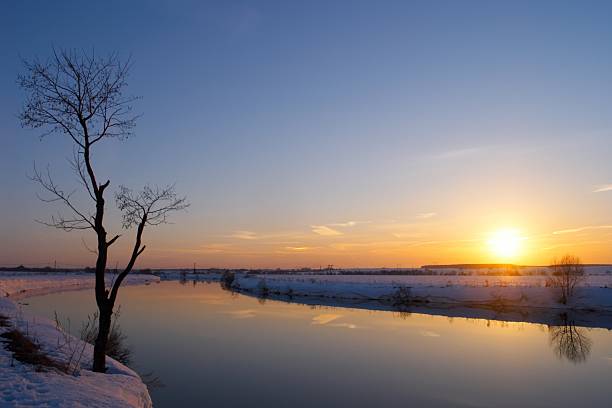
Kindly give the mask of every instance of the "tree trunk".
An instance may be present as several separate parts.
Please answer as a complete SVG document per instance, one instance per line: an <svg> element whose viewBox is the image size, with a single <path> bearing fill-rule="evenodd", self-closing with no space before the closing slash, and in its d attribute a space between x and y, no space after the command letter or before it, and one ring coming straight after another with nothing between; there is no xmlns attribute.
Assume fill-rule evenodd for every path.
<svg viewBox="0 0 612 408"><path fill-rule="evenodd" d="M106 306L102 308L101 307L99 312L98 333L94 346L93 369L94 372L106 372L106 348L110 331L112 314L112 307Z"/></svg>

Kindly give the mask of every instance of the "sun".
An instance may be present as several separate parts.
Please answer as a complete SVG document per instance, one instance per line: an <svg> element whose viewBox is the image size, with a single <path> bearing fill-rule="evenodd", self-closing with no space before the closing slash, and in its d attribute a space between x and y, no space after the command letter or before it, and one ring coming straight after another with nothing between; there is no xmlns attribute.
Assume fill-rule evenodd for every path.
<svg viewBox="0 0 612 408"><path fill-rule="evenodd" d="M487 243L492 254L498 258L505 260L509 260L517 257L520 253L522 241L525 240L517 229L502 229L493 233L488 240Z"/></svg>

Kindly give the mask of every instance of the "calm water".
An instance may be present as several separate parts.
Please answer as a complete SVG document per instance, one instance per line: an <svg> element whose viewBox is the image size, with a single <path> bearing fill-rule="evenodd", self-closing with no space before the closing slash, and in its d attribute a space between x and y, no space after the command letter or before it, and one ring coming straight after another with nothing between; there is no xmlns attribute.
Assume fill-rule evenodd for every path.
<svg viewBox="0 0 612 408"><path fill-rule="evenodd" d="M612 394L612 331L564 326L558 327L412 314L323 307L313 307L274 301L263 301L222 291L217 284L165 282L148 286L123 288L120 297L122 326L134 351L134 368L140 372L154 372L166 386L151 391L155 407L198 406L221 407L330 407L415 406L438 407L609 407ZM54 312L71 319L73 327L95 309L92 291L62 293L27 299L26 311L51 318Z"/></svg>

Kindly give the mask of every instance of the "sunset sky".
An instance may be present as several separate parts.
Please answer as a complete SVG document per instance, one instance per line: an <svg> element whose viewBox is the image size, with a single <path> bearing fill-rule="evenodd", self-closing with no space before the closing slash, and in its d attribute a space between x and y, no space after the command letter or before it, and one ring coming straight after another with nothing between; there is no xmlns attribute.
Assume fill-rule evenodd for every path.
<svg viewBox="0 0 612 408"><path fill-rule="evenodd" d="M114 51L134 61L128 90L142 97L134 106L141 116L134 137L124 142L109 140L93 152L100 179L111 179L111 190L122 184L136 188L147 183L176 183L178 192L187 195L192 207L172 218L173 223L146 231L147 249L138 263L139 267L223 267L416 266L435 263L509 262L521 264L547 264L556 256L571 252L589 263L612 262L612 2L604 2L346 1L179 2L175 1L70 3L6 1L0 14L0 208L0 264L90 266L95 260L82 241L93 247L93 231L66 233L35 223L61 209L37 200L38 186L26 178L33 166L49 166L64 189L79 188L66 160L72 152L68 138L56 134L40 140L40 131L21 128L17 116L25 96L15 83L24 58L49 57L53 47L92 50L101 55ZM123 235L111 256L110 267L125 261L134 231ZM120 232L119 216L111 199L111 231Z"/></svg>

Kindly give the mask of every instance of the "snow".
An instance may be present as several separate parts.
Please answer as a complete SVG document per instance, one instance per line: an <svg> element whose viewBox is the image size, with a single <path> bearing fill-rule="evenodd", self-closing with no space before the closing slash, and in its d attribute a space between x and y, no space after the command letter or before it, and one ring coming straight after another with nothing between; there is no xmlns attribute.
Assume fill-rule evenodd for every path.
<svg viewBox="0 0 612 408"><path fill-rule="evenodd" d="M258 276L270 280L292 282L316 282L320 284L335 283L350 283L363 284L402 285L414 287L441 286L462 286L473 287L496 286L545 287L549 275L503 276L467 275L382 275L378 274L366 275L313 275L285 274L281 275L267 274ZM596 287L607 286L612 287L612 274L608 275L588 275L583 285Z"/></svg>
<svg viewBox="0 0 612 408"><path fill-rule="evenodd" d="M0 272L0 296L9 296L14 299L17 299L30 296L41 295L58 291L77 290L93 288L95 284L95 278L93 273L47 273L25 272L12 272ZM158 277L152 275L134 274L127 277L123 284L144 284L159 280ZM111 283L112 275L107 278L107 284Z"/></svg>
<svg viewBox="0 0 612 408"><path fill-rule="evenodd" d="M575 297L566 305L559 302L560 295L557 288L546 286L546 276L399 276L365 275L272 275L237 274L231 288L248 295L320 305L353 307L371 309L414 311L433 314L552 324L564 313L571 313L577 324L592 327L612 328L612 275L588 275L584 283L577 289ZM400 289L407 295L408 302L397 304L397 296Z"/></svg>
<svg viewBox="0 0 612 408"><path fill-rule="evenodd" d="M55 323L46 319L32 316L24 316L15 300L24 297L59 291L90 288L94 286L94 275L84 273L40 274L32 273L0 272L0 289L5 297L0 299L0 313L10 319L12 326L18 329L39 344L43 352L55 361L66 363L72 361L75 369L71 375L54 370L36 371L34 367L20 363L12 358L12 353L0 346L0 406L18 407L31 405L57 407L151 407L152 403L146 386L135 372L111 358L107 358L108 373L102 374L90 371L94 347L58 330ZM124 284L145 284L158 281L158 277L147 275L129 275ZM78 350L78 358L72 357L74 350ZM0 333L10 329L0 327Z"/></svg>

